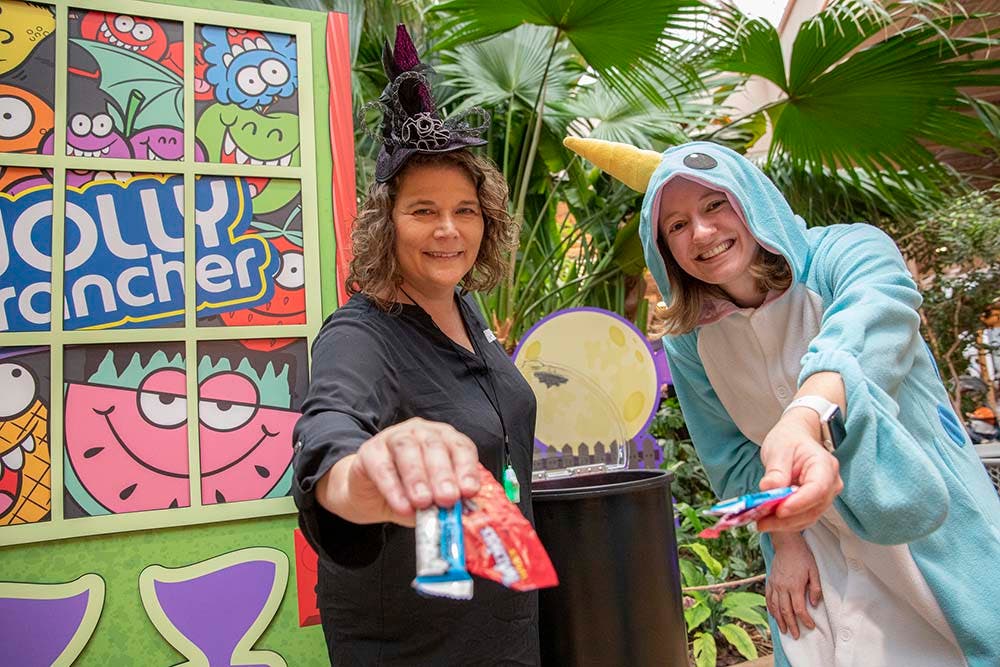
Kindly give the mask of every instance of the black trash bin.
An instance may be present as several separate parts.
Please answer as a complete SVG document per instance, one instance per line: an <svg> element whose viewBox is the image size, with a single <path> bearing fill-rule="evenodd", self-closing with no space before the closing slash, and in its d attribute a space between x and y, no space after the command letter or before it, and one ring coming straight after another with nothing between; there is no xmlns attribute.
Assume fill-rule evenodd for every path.
<svg viewBox="0 0 1000 667"><path fill-rule="evenodd" d="M595 666L618 667L687 667L688 661L670 483L673 475L666 471L633 469L538 481L531 485L536 529L549 554L560 579L559 587L540 591L540 631L542 664L547 667Z"/></svg>

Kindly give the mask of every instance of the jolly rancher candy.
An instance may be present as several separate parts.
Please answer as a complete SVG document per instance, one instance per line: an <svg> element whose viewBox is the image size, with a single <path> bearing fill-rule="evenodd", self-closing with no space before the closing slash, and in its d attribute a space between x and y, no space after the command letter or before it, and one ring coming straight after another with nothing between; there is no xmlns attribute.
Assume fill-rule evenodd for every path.
<svg viewBox="0 0 1000 667"><path fill-rule="evenodd" d="M716 538L725 530L749 524L774 513L777 507L781 504L797 490L798 486L790 486L748 494L717 503L703 513L707 515L720 516L720 520L713 526L706 528L699 533L698 537L711 539Z"/></svg>
<svg viewBox="0 0 1000 667"><path fill-rule="evenodd" d="M517 507L508 500L504 489L484 467L480 465L481 488L477 494L449 509L433 507L417 512L417 576L412 585L422 594L470 600L472 593L472 584L469 573L495 581L513 590L528 591L557 585L558 579L550 560L535 531Z"/></svg>

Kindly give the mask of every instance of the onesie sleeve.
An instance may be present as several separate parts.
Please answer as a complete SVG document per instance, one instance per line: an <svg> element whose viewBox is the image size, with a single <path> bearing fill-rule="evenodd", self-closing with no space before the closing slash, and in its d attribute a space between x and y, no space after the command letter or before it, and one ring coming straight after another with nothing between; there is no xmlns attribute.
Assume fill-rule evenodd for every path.
<svg viewBox="0 0 1000 667"><path fill-rule="evenodd" d="M846 437L835 453L840 463L845 487L835 503L844 520L862 539L881 544L899 544L917 539L934 531L944 520L948 511L947 487L937 468L934 443L918 443L898 418L900 408L895 398L919 355L928 354L919 332L919 309L922 299L901 255L891 238L873 226L859 224L826 234L815 252L814 280L825 305L819 333L811 341L802 362L799 385L816 372L837 371L844 381L847 401Z"/></svg>

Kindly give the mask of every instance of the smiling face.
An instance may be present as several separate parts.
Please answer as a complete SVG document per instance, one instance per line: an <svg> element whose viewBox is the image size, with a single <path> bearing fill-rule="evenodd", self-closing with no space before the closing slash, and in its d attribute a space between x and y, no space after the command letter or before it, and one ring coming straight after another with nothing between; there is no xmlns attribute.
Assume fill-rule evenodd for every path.
<svg viewBox="0 0 1000 667"><path fill-rule="evenodd" d="M67 460L82 489L70 489L83 504L94 501L104 510L115 513L182 507L190 505L186 383L185 372L174 368L162 368L149 373L136 389L76 383L67 384L65 410L67 427L65 436ZM291 432L299 413L290 410L261 406L258 389L250 379L236 372L221 372L205 379L200 385L198 406L202 501L207 504L263 498L278 484L292 460Z"/></svg>
<svg viewBox="0 0 1000 667"><path fill-rule="evenodd" d="M673 178L661 190L658 223L658 233L681 269L689 275L707 284L720 286L739 306L759 305L763 298L749 269L760 247L724 192L710 188L686 178Z"/></svg>
<svg viewBox="0 0 1000 667"><path fill-rule="evenodd" d="M183 158L184 145L183 133L180 129L169 127L156 127L142 130L131 137L129 141L136 159L163 160L179 160Z"/></svg>
<svg viewBox="0 0 1000 667"><path fill-rule="evenodd" d="M132 152L128 143L115 127L110 116L105 113L99 113L92 116L82 113L77 113L70 118L69 127L66 136L66 155L81 157L132 158Z"/></svg>
<svg viewBox="0 0 1000 667"><path fill-rule="evenodd" d="M448 165L420 165L405 170L401 175L392 215L396 233L396 256L404 287L411 287L428 296L450 293L475 264L483 237L485 225L476 187L470 176L460 167Z"/></svg>
<svg viewBox="0 0 1000 667"><path fill-rule="evenodd" d="M91 12L85 16L81 24L81 33L84 38L106 43L158 61L168 52L168 38L162 26L154 20L134 16Z"/></svg>
<svg viewBox="0 0 1000 667"><path fill-rule="evenodd" d="M299 166L299 141L298 118L295 114L283 112L263 114L253 110L244 110L235 105L217 103L207 108L197 120L196 137L205 150L203 159L226 164L248 164L274 166ZM288 188L274 187L269 178L250 177L246 179L250 186L253 208L256 214L275 211L289 202L294 191Z"/></svg>
<svg viewBox="0 0 1000 667"><path fill-rule="evenodd" d="M201 32L207 44L204 56L208 66L205 75L206 82L214 87L216 97L220 102L236 104L245 109L270 105L278 99L292 96L297 88L297 54L294 40L286 35L274 35L253 31L227 30L214 26L204 26Z"/></svg>
<svg viewBox="0 0 1000 667"><path fill-rule="evenodd" d="M27 367L14 362L2 362L0 366L0 386L5 387L0 397L0 525L37 522L49 513L50 502L50 464L47 425L47 409L41 400L37 381Z"/></svg>

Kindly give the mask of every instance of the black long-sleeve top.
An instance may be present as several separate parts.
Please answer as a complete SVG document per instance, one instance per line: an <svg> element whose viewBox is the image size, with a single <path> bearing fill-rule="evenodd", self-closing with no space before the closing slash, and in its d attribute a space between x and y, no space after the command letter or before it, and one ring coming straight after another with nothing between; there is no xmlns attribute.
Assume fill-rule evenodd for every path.
<svg viewBox="0 0 1000 667"><path fill-rule="evenodd" d="M402 303L387 312L359 293L327 319L312 347L312 379L301 417L295 429L294 494L302 530L319 555L317 598L332 665L538 665L537 594L515 592L477 577L471 602L421 597L410 587L415 573L414 531L394 524L355 525L328 512L315 500L314 485L338 460L357 451L361 444L384 428L415 416L451 424L478 445L480 461L500 479L504 462L502 422L487 397L495 391L509 438L513 466L522 485L520 509L531 521L530 480L536 402L530 388L498 342L486 340L486 325L471 297L455 297L476 353L451 342L420 307Z"/></svg>

